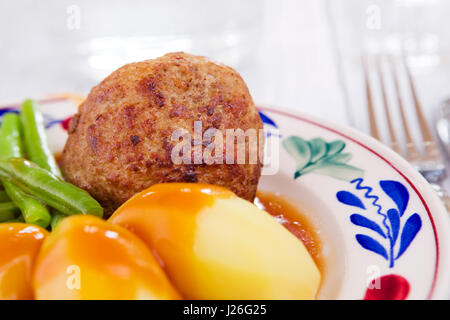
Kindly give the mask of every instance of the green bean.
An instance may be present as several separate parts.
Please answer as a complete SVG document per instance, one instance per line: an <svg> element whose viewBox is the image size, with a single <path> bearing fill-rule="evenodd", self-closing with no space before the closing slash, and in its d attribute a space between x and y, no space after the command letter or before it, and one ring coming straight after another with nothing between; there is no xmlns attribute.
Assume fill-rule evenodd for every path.
<svg viewBox="0 0 450 320"><path fill-rule="evenodd" d="M27 100L22 104L21 115L21 119L24 129L25 144L27 153L30 160L42 168L46 169L58 177L63 178L57 165L54 157L50 150L45 131L42 114L37 110L35 102L31 100ZM55 210L52 210L52 214L57 215L62 214Z"/></svg>
<svg viewBox="0 0 450 320"><path fill-rule="evenodd" d="M24 133L24 141L27 155L30 160L42 168L46 169L58 177L61 177L61 173L54 157L50 150L47 140L42 113L37 109L36 104L33 100L28 99L22 104L20 116Z"/></svg>
<svg viewBox="0 0 450 320"><path fill-rule="evenodd" d="M20 217L14 218L3 222L8 223L22 223L26 221L24 220L23 216L18 216Z"/></svg>
<svg viewBox="0 0 450 320"><path fill-rule="evenodd" d="M19 211L17 206L12 202L3 202L5 203L0 203L0 222L4 222L15 218L15 214Z"/></svg>
<svg viewBox="0 0 450 320"><path fill-rule="evenodd" d="M51 220L51 216L46 206L36 199L29 196L22 191L16 186L9 181L5 180L4 179L3 184L8 195L21 211L25 221L28 223L37 225L42 227L47 228Z"/></svg>
<svg viewBox="0 0 450 320"><path fill-rule="evenodd" d="M23 146L21 138L21 128L20 119L18 115L13 113L7 113L2 120L2 125L0 131L0 157L23 157Z"/></svg>
<svg viewBox="0 0 450 320"><path fill-rule="evenodd" d="M48 170L61 179L62 177L61 173L57 165L54 157L50 150L47 139L41 113L37 109L35 104L32 100L28 100L23 103L21 113L21 118L24 128L24 133L26 144L26 151L31 161L35 163L40 167ZM52 215L56 216L55 221L59 221L58 217L64 215L56 210L52 210ZM52 226L55 223L51 222Z"/></svg>
<svg viewBox="0 0 450 320"><path fill-rule="evenodd" d="M10 200L8 196L5 191L0 191L0 203L5 202L11 201Z"/></svg>
<svg viewBox="0 0 450 320"><path fill-rule="evenodd" d="M49 225L51 217L47 207L36 199L26 194L17 187L7 180L2 180L7 195L21 211L24 218L25 222L38 225L45 228ZM6 115L3 119L2 127L0 131L0 157L8 158L13 157L22 157L24 152L21 137L22 136L20 119L18 115L10 113Z"/></svg>
<svg viewBox="0 0 450 320"><path fill-rule="evenodd" d="M77 214L90 214L101 217L103 216L103 209L97 201L90 196L88 192L62 180L46 170L27 160L20 158L11 158L7 160L0 158L0 178L4 179L8 179L14 184L19 187L25 192L35 197L64 214L70 215Z"/></svg>
<svg viewBox="0 0 450 320"><path fill-rule="evenodd" d="M52 212L52 217L50 225L51 225L51 229L54 230L59 223L67 216L65 215L60 212L55 210L56 211Z"/></svg>
<svg viewBox="0 0 450 320"><path fill-rule="evenodd" d="M23 147L21 139L20 123L20 119L18 115L13 113L8 113L4 115L2 121L2 125L0 131L0 157L23 157ZM11 201L5 191L0 192L0 202L6 202Z"/></svg>

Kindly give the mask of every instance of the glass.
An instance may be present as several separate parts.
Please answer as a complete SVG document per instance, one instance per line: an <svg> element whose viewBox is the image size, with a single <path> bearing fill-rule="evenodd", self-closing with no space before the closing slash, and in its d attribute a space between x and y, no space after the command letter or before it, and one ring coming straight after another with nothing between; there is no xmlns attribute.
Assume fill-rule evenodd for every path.
<svg viewBox="0 0 450 320"><path fill-rule="evenodd" d="M328 5L332 8L341 50L347 53L354 50L372 53L399 54L404 54L410 57L416 57L418 62L422 61L423 65L434 65L441 60L437 56L450 54L450 21L447 17L450 13L450 2L446 0L357 0L332 1L328 0Z"/></svg>
<svg viewBox="0 0 450 320"><path fill-rule="evenodd" d="M327 5L332 22L332 27L336 49L339 55L340 76L346 97L350 124L360 129L367 130L368 126L364 82L361 65L361 57L367 55L382 55L405 56L413 74L426 115L432 122L437 107L442 99L448 98L450 83L450 24L450 0L328 0ZM395 105L395 99L391 93L389 97L391 105ZM375 92L374 99L378 101L381 93ZM380 105L379 101L374 103Z"/></svg>
<svg viewBox="0 0 450 320"><path fill-rule="evenodd" d="M115 69L126 63L154 58L171 51L184 51L209 56L237 68L249 59L249 53L254 49L260 34L260 21L262 10L259 0L240 1L198 0L183 1L177 0L131 0L84 0L36 1L30 0L14 1L0 0L0 68L2 72L0 83L0 99L4 100L10 97L21 99L25 96L37 96L48 93L70 91L85 93L94 85Z"/></svg>

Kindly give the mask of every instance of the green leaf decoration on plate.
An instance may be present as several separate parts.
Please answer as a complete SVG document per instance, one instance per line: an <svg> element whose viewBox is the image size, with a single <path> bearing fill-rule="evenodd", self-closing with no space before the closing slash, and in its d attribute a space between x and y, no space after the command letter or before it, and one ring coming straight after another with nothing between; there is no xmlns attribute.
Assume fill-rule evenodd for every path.
<svg viewBox="0 0 450 320"><path fill-rule="evenodd" d="M291 136L283 140L282 144L285 149L295 160L297 164L294 179L311 172L329 176L340 180L349 181L362 177L365 172L361 169L348 164L352 157L350 153L342 153L346 145L343 141L339 140L328 142L320 138L314 138L308 141L296 136Z"/></svg>
<svg viewBox="0 0 450 320"><path fill-rule="evenodd" d="M319 138L315 138L308 142L311 152L311 157L310 162L315 162L325 156L327 152L327 144L323 139Z"/></svg>
<svg viewBox="0 0 450 320"><path fill-rule="evenodd" d="M288 151L288 153L292 155L296 161L297 165L296 171L302 170L306 166L307 166L310 160L311 156L311 149L307 141L301 138L296 136L292 136L284 140L283 143L284 148Z"/></svg>

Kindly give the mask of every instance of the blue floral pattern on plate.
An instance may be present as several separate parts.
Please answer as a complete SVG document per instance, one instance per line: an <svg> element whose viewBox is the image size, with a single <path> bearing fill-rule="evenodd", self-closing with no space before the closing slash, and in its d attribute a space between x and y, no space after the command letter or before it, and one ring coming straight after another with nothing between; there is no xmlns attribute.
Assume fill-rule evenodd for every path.
<svg viewBox="0 0 450 320"><path fill-rule="evenodd" d="M308 141L296 136L290 136L283 141L284 148L296 161L297 166L294 175L294 180L308 173L313 172L349 182L354 187L355 191L364 191L363 196L359 197L350 191L342 190L338 191L336 195L338 201L348 206L356 208L360 211L350 215L350 220L354 225L366 229L369 233L358 233L355 237L359 245L365 249L375 253L387 260L390 268L394 267L395 261L402 256L421 229L422 223L419 213L414 213L404 218L409 202L409 193L406 187L398 181L390 180L380 180L379 184L384 193L392 200L396 206L385 209L379 203L379 198L374 192L372 187L364 185L363 170L347 163L351 160L351 154L343 152L346 145L342 140L327 142L320 138L314 138ZM369 206L375 210L381 221L377 222L370 214Z"/></svg>
<svg viewBox="0 0 450 320"><path fill-rule="evenodd" d="M406 187L400 182L393 180L380 180L379 184L384 193L394 202L395 206L386 210L378 203L379 197L373 193L373 188L363 185L364 181L361 177L350 182L355 185L355 190L361 190L365 192L363 197L370 205L376 209L376 213L381 217L381 223L378 223L364 215L359 213L354 213L350 216L350 220L354 225L374 231L374 235L381 239L377 240L372 236L360 233L356 235L356 240L362 247L379 255L389 261L389 267L392 268L396 260L400 258L414 239L422 226L422 222L418 213L411 214L402 226L402 221L407 209L409 200L409 193ZM342 190L336 193L337 200L346 205L357 208L361 211L367 212L368 208L364 204L362 200L352 192ZM396 243L400 243L396 251Z"/></svg>

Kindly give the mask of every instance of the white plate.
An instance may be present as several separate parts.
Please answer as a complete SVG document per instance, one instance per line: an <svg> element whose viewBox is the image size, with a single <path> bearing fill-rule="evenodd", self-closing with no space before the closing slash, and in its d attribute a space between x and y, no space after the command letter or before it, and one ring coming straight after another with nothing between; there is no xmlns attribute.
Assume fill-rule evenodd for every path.
<svg viewBox="0 0 450 320"><path fill-rule="evenodd" d="M366 298L403 299L444 299L448 298L450 264L449 245L450 232L448 215L435 193L422 176L401 157L377 141L353 129L333 124L310 116L264 107L259 109L266 129L271 132L266 140L268 144L281 147L272 157L272 164L279 169L273 174L264 175L261 179L259 189L276 192L294 199L320 232L323 244L322 253L327 263L319 298L332 299L362 299ZM61 152L67 137L66 127L68 118L77 111L75 104L67 99L47 99L40 104L46 119L51 147L54 152ZM0 109L0 115L17 107L12 105Z"/></svg>

